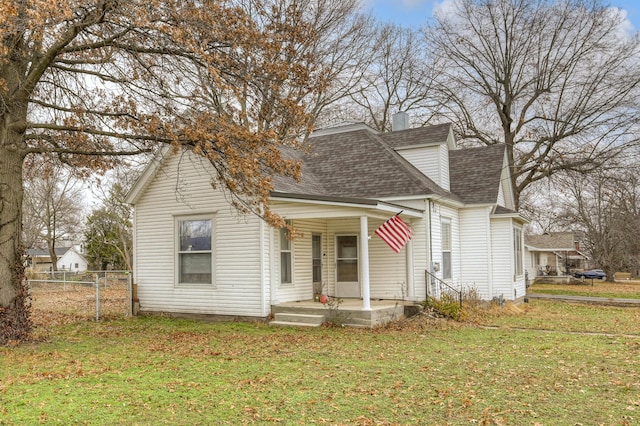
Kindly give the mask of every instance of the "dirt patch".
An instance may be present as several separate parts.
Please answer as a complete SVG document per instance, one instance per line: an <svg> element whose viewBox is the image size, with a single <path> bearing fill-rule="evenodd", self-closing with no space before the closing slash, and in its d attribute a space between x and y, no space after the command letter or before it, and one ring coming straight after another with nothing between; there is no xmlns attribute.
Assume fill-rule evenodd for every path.
<svg viewBox="0 0 640 426"><path fill-rule="evenodd" d="M31 285L32 320L35 326L67 324L80 321L95 320L96 316L96 291L95 286L67 283L40 283ZM128 287L126 283L115 283L100 287L99 296L100 319L109 319L124 318L129 310Z"/></svg>

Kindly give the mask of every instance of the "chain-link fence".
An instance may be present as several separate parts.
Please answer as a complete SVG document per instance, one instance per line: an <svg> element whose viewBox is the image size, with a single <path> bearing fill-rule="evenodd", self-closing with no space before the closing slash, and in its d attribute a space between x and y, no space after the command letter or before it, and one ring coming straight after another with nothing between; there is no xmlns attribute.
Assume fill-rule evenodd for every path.
<svg viewBox="0 0 640 426"><path fill-rule="evenodd" d="M33 318L36 322L43 323L124 318L131 314L131 274L127 271L91 271L81 272L57 271L55 272L28 272L27 277L30 293Z"/></svg>

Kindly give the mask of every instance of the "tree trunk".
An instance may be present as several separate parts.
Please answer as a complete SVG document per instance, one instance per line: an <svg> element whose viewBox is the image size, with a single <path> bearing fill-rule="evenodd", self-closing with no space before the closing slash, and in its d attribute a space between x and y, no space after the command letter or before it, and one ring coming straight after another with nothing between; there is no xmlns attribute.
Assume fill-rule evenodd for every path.
<svg viewBox="0 0 640 426"><path fill-rule="evenodd" d="M27 294L24 281L23 251L21 246L23 186L22 181L22 172L25 153L19 148L19 144L3 139L0 144L0 346L12 340L19 340L27 337L31 329L27 299ZM8 138L11 132L6 132L3 138Z"/></svg>

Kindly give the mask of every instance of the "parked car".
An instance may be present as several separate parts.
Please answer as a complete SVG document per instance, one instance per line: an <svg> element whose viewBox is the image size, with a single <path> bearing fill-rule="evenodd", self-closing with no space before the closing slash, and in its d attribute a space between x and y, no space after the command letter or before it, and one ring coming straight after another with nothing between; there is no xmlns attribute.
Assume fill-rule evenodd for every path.
<svg viewBox="0 0 640 426"><path fill-rule="evenodd" d="M594 270L589 270L585 271L577 272L573 275L577 278L595 279L599 279L603 280L606 279L606 274L603 270L599 269L592 269Z"/></svg>

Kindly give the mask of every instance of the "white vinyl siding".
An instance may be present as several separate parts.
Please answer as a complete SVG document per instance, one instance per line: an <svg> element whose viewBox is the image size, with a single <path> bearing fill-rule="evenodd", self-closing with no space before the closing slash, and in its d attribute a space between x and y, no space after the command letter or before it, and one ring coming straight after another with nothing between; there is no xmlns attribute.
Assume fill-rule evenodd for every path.
<svg viewBox="0 0 640 426"><path fill-rule="evenodd" d="M497 202L498 205L502 206L506 206L506 202L505 201L503 185L500 185L499 188Z"/></svg>
<svg viewBox="0 0 640 426"><path fill-rule="evenodd" d="M413 233L412 245L413 257L413 270L408 272L413 274L413 289L407 289L408 293L408 298L412 300L421 301L426 298L426 292L425 271L429 269L429 237L428 220L423 219L412 219L411 226ZM428 209L428 203L425 203L426 209ZM428 217L426 212L424 217ZM407 285L410 285L408 280Z"/></svg>
<svg viewBox="0 0 640 426"><path fill-rule="evenodd" d="M135 246L136 281L141 310L148 311L227 315L264 316L267 302L261 289L269 285L268 278L263 278L259 266L266 263L261 257L267 245L260 247L259 241L264 241L259 220L252 216L240 216L230 208L224 194L213 189L210 183L211 175L206 164L198 159L191 159L189 155L176 155L169 159L156 173L135 206L135 219L136 223ZM176 285L175 217L208 214L216 214L214 286Z"/></svg>
<svg viewBox="0 0 640 426"><path fill-rule="evenodd" d="M76 272L83 272L87 270L88 266L87 260L81 255L77 252L75 248L69 248L57 261L57 266L59 270L68 270Z"/></svg>
<svg viewBox="0 0 640 426"><path fill-rule="evenodd" d="M513 284L513 244L512 239L513 233L510 219L491 219L491 229L493 276L493 293L489 295L489 298L498 297L502 297L507 300L512 300L514 295Z"/></svg>
<svg viewBox="0 0 640 426"><path fill-rule="evenodd" d="M407 298L407 262L406 264L408 246L406 245L401 249L399 253L395 253L381 238L374 234L375 230L385 221L383 220L368 219L368 231L372 238L369 240L370 292L372 298L393 299L401 300ZM413 228L414 224L409 222L408 218L402 218L408 225Z"/></svg>
<svg viewBox="0 0 640 426"><path fill-rule="evenodd" d="M433 262L440 265L440 270L435 274L438 278L443 279L457 287L460 283L460 233L458 215L458 210L444 205L435 204L432 210L432 226L431 235L433 239L431 247L433 251ZM443 255L442 224L443 220L448 220L450 224L451 242L450 250L451 256L450 260L451 268L451 278L444 278L443 273L444 260Z"/></svg>
<svg viewBox="0 0 640 426"><path fill-rule="evenodd" d="M461 249L461 281L466 289L474 289L480 293L480 297L484 299L490 299L491 275L491 245L489 215L491 207L477 207L479 208L462 209L460 212L460 231L461 239L460 243Z"/></svg>
<svg viewBox="0 0 640 426"><path fill-rule="evenodd" d="M292 258L293 270L293 281L292 285L280 285L276 291L277 295L275 302L279 303L291 301L305 300L309 300L313 298L313 277L312 234L321 235L323 245L322 250L323 255L327 253L326 240L326 223L321 220L308 220L292 220L291 223L299 235L291 241L292 250L293 254ZM322 273L323 277L327 277L327 264L326 260L327 256L323 256L322 263ZM323 287L327 288L326 278L324 278ZM279 258L277 270L280 271Z"/></svg>
<svg viewBox="0 0 640 426"><path fill-rule="evenodd" d="M424 174L435 182L441 187L446 190L450 190L449 167L449 158L447 144L438 144L436 145L412 148L406 148L398 149L397 152Z"/></svg>

